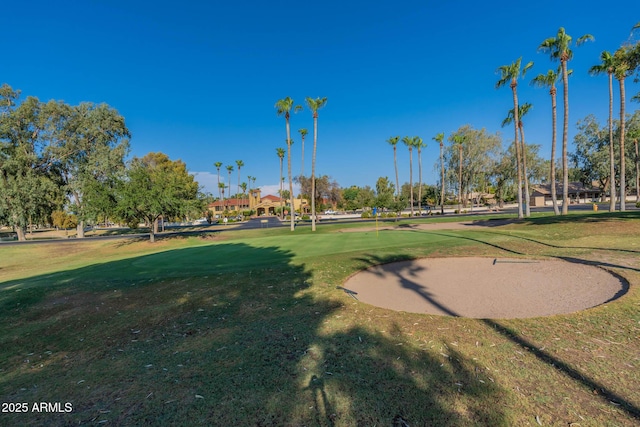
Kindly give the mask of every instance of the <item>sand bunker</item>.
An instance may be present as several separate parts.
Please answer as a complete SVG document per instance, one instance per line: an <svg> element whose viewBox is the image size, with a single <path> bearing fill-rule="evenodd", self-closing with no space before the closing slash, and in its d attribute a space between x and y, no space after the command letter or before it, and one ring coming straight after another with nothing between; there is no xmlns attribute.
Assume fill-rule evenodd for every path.
<svg viewBox="0 0 640 427"><path fill-rule="evenodd" d="M466 257L462 258L429 258L388 264L372 267L353 276L344 284L344 288L360 301L373 305L400 311L475 318L524 318L569 313L593 307L615 299L627 292L628 285L624 280L600 268L579 263L555 260L526 260L522 259Z"/></svg>

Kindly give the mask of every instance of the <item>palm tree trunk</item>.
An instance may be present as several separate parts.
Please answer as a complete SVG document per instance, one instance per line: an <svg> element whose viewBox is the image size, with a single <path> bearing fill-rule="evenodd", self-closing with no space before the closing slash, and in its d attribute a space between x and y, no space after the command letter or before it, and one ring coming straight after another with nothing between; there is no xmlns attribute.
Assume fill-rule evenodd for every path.
<svg viewBox="0 0 640 427"><path fill-rule="evenodd" d="M518 101L516 89L516 85L512 83L511 87L512 87L513 98L514 108L514 120L515 138L514 140L516 156L517 174L517 178L518 218L521 219L523 218L523 209L522 186L522 164L521 160L520 147L518 135L518 125L519 121L518 108Z"/></svg>
<svg viewBox="0 0 640 427"><path fill-rule="evenodd" d="M280 191L279 195L280 199L281 214L280 215L282 220L284 220L284 215L283 194L283 159L284 158L280 157Z"/></svg>
<svg viewBox="0 0 640 427"><path fill-rule="evenodd" d="M314 139L312 159L311 185L311 195L312 227L312 231L316 231L316 207L315 202L316 198L315 177L315 164L316 158L317 136L317 112L314 112L313 118L314 120Z"/></svg>
<svg viewBox="0 0 640 427"><path fill-rule="evenodd" d="M421 150L418 150L419 168L419 178L418 199L418 213L420 217L421 215L421 207L422 187L421 189L422 181L422 176L421 155Z"/></svg>
<svg viewBox="0 0 640 427"><path fill-rule="evenodd" d="M562 207L562 214L564 215L568 214L568 206L569 202L568 197L568 188L569 184L568 179L568 157L567 150L569 111L568 92L568 73L566 60L561 60L563 79L563 96L564 104L563 127L562 152L563 182L563 189L562 198L563 202Z"/></svg>
<svg viewBox="0 0 640 427"><path fill-rule="evenodd" d="M530 217L530 196L529 189L528 174L526 158L527 153L525 140L524 133L524 127L522 123L520 123L520 130L522 150L523 168L524 195L525 205L525 217Z"/></svg>
<svg viewBox="0 0 640 427"><path fill-rule="evenodd" d="M394 150L394 166L395 170L396 186L396 198L400 195L400 191L398 175L397 160L397 148L394 144L393 148Z"/></svg>
<svg viewBox="0 0 640 427"><path fill-rule="evenodd" d="M441 174L441 213L443 216L444 212L444 206L445 186L444 188L445 182L445 175L443 159L443 145L441 142L440 147L440 152Z"/></svg>
<svg viewBox="0 0 640 427"><path fill-rule="evenodd" d="M625 201L626 203L626 197L625 154L625 94L624 77L619 79L620 89L620 211L622 212L626 210Z"/></svg>
<svg viewBox="0 0 640 427"><path fill-rule="evenodd" d="M240 209L239 198L238 196L240 192L240 167L238 167L238 179L236 199L236 205L238 212L238 216L240 213Z"/></svg>
<svg viewBox="0 0 640 427"><path fill-rule="evenodd" d="M635 184L636 190L636 203L640 202L640 160L639 153L638 140L637 137L634 141L635 149L635 156L636 176L636 180Z"/></svg>
<svg viewBox="0 0 640 427"><path fill-rule="evenodd" d="M304 135L301 135L301 177L305 176L304 175ZM302 204L301 206L301 211L302 209Z"/></svg>
<svg viewBox="0 0 640 427"><path fill-rule="evenodd" d="M290 230L293 231L295 230L295 214L294 210L293 187L292 183L291 160L291 147L290 130L289 117L287 114L286 119L287 147L288 167L288 172L290 204Z"/></svg>
<svg viewBox="0 0 640 427"><path fill-rule="evenodd" d="M610 194L609 209L610 212L615 212L615 193L616 195L615 186L615 156L613 132L613 77L612 73L608 73L609 79L609 120L608 124L609 128L609 153L610 169L609 190Z"/></svg>
<svg viewBox="0 0 640 427"><path fill-rule="evenodd" d="M557 202L556 179L556 167L555 167L557 139L557 115L556 92L555 86L552 86L551 92L552 102L552 144L550 164L550 176L551 194L553 210L555 215L559 215L560 213Z"/></svg>
<svg viewBox="0 0 640 427"><path fill-rule="evenodd" d="M461 208L462 208L461 204L462 200L462 145L458 145L459 159L459 173L458 194L458 213L461 213Z"/></svg>
<svg viewBox="0 0 640 427"><path fill-rule="evenodd" d="M411 216L413 219L414 213L414 208L413 204L414 202L413 195L413 191L412 170L412 150L409 150L410 156L410 210Z"/></svg>

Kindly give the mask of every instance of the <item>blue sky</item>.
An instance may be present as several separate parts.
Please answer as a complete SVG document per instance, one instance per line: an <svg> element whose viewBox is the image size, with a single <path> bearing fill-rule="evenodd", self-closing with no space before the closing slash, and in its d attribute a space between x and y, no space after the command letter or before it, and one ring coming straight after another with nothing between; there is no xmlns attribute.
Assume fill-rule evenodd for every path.
<svg viewBox="0 0 640 427"><path fill-rule="evenodd" d="M0 81L44 101L57 98L73 105L83 101L109 104L123 115L132 134L132 155L142 156L151 151L162 151L174 159L182 159L204 187L217 195L215 161L231 164L243 159L242 180L252 174L267 193L273 193L279 178L279 162L275 149L286 145L285 120L276 116L274 102L289 95L301 105L306 97L328 97L327 106L319 112L317 173L330 175L342 185L374 185L378 176L394 176L392 147L384 141L393 135L419 135L429 145L423 152L423 180L434 184L438 147L432 139L439 131L449 135L465 124L503 134L505 145L511 141L512 130L499 127L513 101L508 87L496 91L497 68L521 57L536 64L518 87L520 101L534 104L525 124L528 142L542 145L541 155L549 156L551 131L549 91L529 86L532 77L557 66L536 48L562 26L575 38L590 32L596 41L574 49L570 87L570 140L578 120L592 113L605 124L608 112L607 76L591 77L587 72L603 50L613 51L628 39L631 27L640 20L640 6L636 0L614 2L562 0L543 7L527 2L457 1L249 1L162 1L100 0L48 2L26 0L4 4ZM310 130L305 145L305 173L310 173L313 122L309 110L292 115L294 175L301 169L299 128ZM407 183L409 156L405 146L398 146L400 181ZM627 80L628 98L640 90L639 85ZM233 192L238 178L234 171L231 182ZM628 111L640 106L629 102Z"/></svg>

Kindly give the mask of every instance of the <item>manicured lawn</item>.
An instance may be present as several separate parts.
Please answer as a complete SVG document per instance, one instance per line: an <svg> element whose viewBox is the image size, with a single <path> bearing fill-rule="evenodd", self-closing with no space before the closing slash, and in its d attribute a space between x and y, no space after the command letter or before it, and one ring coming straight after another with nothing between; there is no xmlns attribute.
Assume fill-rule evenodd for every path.
<svg viewBox="0 0 640 427"><path fill-rule="evenodd" d="M556 218L544 216L506 226L469 230L399 230L344 232L345 225L321 225L316 234L302 227L293 233L285 229L234 231L196 237L164 239L153 245L139 240L96 241L0 247L0 403L29 403L29 413L0 413L0 425L201 425L314 426L393 425L394 417L401 416L412 426L517 425L631 426L640 424L640 215L599 213ZM399 313L362 304L337 288L350 275L371 264L425 256L563 257L596 263L628 279L630 291L620 299L580 313L543 318L511 320L480 320ZM72 403L71 413L33 413L33 402Z"/></svg>

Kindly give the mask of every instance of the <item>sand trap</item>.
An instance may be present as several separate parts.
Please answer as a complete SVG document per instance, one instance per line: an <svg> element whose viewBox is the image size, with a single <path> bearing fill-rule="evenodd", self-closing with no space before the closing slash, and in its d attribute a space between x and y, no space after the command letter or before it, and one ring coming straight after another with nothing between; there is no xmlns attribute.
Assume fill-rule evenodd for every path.
<svg viewBox="0 0 640 427"><path fill-rule="evenodd" d="M556 260L526 260L522 259L466 257L462 258L426 258L412 261L392 263L373 267L356 274L346 281L344 288L349 291L360 301L373 305L400 311L475 318L524 318L569 313L593 307L612 300L626 293L628 286L626 282L601 268L583 264Z"/></svg>

